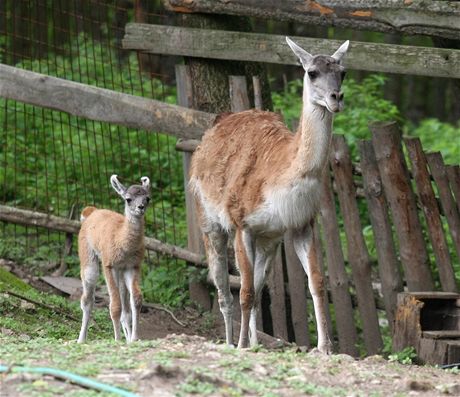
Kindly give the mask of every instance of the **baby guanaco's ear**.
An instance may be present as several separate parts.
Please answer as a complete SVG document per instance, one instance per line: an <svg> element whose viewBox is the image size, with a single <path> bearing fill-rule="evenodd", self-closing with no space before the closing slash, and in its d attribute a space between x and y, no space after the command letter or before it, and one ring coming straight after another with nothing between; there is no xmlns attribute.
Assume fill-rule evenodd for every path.
<svg viewBox="0 0 460 397"><path fill-rule="evenodd" d="M110 179L111 184L114 189L120 196L124 197L125 194L127 189L126 188L118 179L118 176L116 175L112 175Z"/></svg>
<svg viewBox="0 0 460 397"><path fill-rule="evenodd" d="M142 186L146 188L146 189L150 189L150 179L148 177L144 176L140 178L142 183Z"/></svg>

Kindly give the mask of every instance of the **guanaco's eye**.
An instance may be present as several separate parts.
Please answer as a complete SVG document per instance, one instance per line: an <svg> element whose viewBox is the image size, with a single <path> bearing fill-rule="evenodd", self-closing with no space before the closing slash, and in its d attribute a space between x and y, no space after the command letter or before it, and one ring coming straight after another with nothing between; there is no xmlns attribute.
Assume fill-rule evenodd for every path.
<svg viewBox="0 0 460 397"><path fill-rule="evenodd" d="M126 201L129 205L132 201L132 199L130 198L126 198Z"/></svg>
<svg viewBox="0 0 460 397"><path fill-rule="evenodd" d="M308 71L308 74L311 80L315 79L318 75L318 72L314 70L310 70L312 71Z"/></svg>
<svg viewBox="0 0 460 397"><path fill-rule="evenodd" d="M346 71L342 71L341 74L341 80L343 81L346 75Z"/></svg>
<svg viewBox="0 0 460 397"><path fill-rule="evenodd" d="M147 197L146 200L147 203L151 202L150 201L150 197Z"/></svg>

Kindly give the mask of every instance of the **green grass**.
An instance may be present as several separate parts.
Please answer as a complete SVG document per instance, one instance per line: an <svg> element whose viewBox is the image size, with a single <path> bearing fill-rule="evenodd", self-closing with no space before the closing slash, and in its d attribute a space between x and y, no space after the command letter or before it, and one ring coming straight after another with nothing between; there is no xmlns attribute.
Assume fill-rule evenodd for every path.
<svg viewBox="0 0 460 397"><path fill-rule="evenodd" d="M38 291L9 272L0 267L0 327L11 330L17 335L22 335L26 338L53 338L59 340L76 340L80 328L81 310L78 302L72 302L63 297ZM93 309L94 323L90 326L89 339L106 338L112 336L112 327L107 308L102 309ZM21 298L11 295L11 293L21 296Z"/></svg>

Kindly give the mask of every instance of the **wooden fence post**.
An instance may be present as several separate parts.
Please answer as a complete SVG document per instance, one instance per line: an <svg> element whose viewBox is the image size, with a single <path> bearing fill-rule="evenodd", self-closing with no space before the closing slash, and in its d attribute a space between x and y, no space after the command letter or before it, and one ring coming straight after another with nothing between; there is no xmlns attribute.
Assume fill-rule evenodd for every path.
<svg viewBox="0 0 460 397"><path fill-rule="evenodd" d="M321 206L321 222L324 233L327 264L331 293L335 311L336 326L339 342L339 352L357 356L358 352L356 347L357 341L357 335L351 298L349 290L349 281L345 269L343 254L340 241L340 237L336 213L335 202L331 185L329 169L324 172L322 187Z"/></svg>
<svg viewBox="0 0 460 397"><path fill-rule="evenodd" d="M185 195L185 199L187 222L187 248L193 252L204 256L204 250L199 223L196 211L195 199L188 188L190 164L192 155L191 152L183 152L183 159L184 185ZM178 104L185 107L191 107L193 94L191 80L187 65L175 65L176 77ZM189 287L190 297L192 301L199 304L205 310L211 310L211 302L208 288L205 282L195 281L189 281Z"/></svg>
<svg viewBox="0 0 460 397"><path fill-rule="evenodd" d="M446 170L451 188L457 203L457 207L459 212L460 212L460 166L458 165L448 165L447 167L446 165Z"/></svg>
<svg viewBox="0 0 460 397"><path fill-rule="evenodd" d="M348 260L352 269L354 283L363 330L365 344L368 354L372 355L377 353L382 349L383 344L380 332L372 285L370 261L363 235L356 198L356 188L353 181L352 164L349 150L343 135L334 135L332 139L332 149L330 153L330 162L333 171L346 233L348 252Z"/></svg>
<svg viewBox="0 0 460 397"><path fill-rule="evenodd" d="M229 76L229 86L231 106L231 112L239 112L250 109L250 105L247 85L246 76Z"/></svg>
<svg viewBox="0 0 460 397"><path fill-rule="evenodd" d="M288 284L291 308L291 316L295 341L297 345L310 347L310 340L308 330L306 276L299 259L294 249L291 233L287 232L284 237L284 244L285 256L288 279Z"/></svg>
<svg viewBox="0 0 460 397"><path fill-rule="evenodd" d="M431 172L431 173L438 188L441 205L443 209L456 250L458 258L460 258L460 216L450 189L449 183L441 153L437 152L435 153L428 153L426 156Z"/></svg>
<svg viewBox="0 0 460 397"><path fill-rule="evenodd" d="M415 197L412 190L408 170L403 156L400 130L395 122L371 123L370 128L372 132L372 141L385 193L391 209L393 221L399 241L400 255L409 291L431 291L434 287L429 265L429 260L420 222L418 216Z"/></svg>
<svg viewBox="0 0 460 397"><path fill-rule="evenodd" d="M455 276L450 258L448 246L445 238L438 205L431 183L430 175L427 168L427 163L419 138L406 138L404 140L412 166L412 174L417 186L418 196L424 213L428 228L428 232L435 256L440 278L442 289L447 292L457 292L457 288L455 280Z"/></svg>
<svg viewBox="0 0 460 397"><path fill-rule="evenodd" d="M383 190L382 182L380 177L373 147L371 141L362 141L359 143L360 155L360 162L362 171L364 190L368 206L368 210L374 236L378 261L379 273L382 286L382 290L385 308L390 328L393 331L394 320L397 303L397 294L403 291L403 283L393 239L392 231L388 211L388 205Z"/></svg>

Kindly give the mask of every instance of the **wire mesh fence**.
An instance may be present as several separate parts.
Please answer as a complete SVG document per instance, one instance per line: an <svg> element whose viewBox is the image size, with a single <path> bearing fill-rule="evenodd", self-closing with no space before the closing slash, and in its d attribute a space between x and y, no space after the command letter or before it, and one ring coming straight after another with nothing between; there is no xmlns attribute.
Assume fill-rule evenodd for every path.
<svg viewBox="0 0 460 397"><path fill-rule="evenodd" d="M186 238L182 158L174 149L175 139L164 135L87 120L62 113L0 98L0 203L50 214L66 217L73 211L77 219L82 206L93 205L122 211L122 203L109 184L110 175L116 174L127 184L138 183L141 176L148 175L152 183L152 206L147 215L147 234L163 241L185 246ZM121 41L125 24L136 17L153 22L166 17L140 7L139 2L122 1L24 0L7 0L0 3L0 62L28 70L130 94L175 103L175 89L165 84L173 76L150 73L149 65L158 60L144 55L140 58L136 53L121 50ZM63 241L62 233L4 223L0 227L0 257L16 252L25 256L59 256Z"/></svg>

